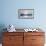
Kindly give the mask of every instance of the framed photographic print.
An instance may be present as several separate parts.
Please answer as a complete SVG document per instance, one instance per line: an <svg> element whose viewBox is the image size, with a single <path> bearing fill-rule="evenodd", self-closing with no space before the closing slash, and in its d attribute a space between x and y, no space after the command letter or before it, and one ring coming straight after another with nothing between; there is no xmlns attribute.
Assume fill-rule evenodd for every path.
<svg viewBox="0 0 46 46"><path fill-rule="evenodd" d="M18 9L18 18L21 19L33 19L34 17L34 9Z"/></svg>

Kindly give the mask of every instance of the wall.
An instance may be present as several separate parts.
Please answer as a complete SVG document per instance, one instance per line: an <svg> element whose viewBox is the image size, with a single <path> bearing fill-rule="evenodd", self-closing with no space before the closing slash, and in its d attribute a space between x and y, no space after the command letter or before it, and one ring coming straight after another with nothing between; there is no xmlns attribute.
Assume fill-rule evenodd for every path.
<svg viewBox="0 0 46 46"><path fill-rule="evenodd" d="M45 3L46 5L46 0L1 0L1 11L0 20L0 24L3 24L7 26L7 25L11 24L15 25L16 28L23 28L36 27L41 27L45 29L46 27L46 20L45 22L46 18L46 7ZM24 8L22 9L26 8L27 10L29 8L30 9L34 9L34 19L18 19L18 9L22 8L20 9Z"/></svg>

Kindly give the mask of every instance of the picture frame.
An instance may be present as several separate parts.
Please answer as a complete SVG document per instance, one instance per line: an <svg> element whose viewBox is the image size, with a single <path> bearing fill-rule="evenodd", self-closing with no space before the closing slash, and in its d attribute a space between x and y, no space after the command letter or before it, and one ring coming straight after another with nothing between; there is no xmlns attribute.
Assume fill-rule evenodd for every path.
<svg viewBox="0 0 46 46"><path fill-rule="evenodd" d="M34 19L34 9L18 9L18 18L21 19Z"/></svg>

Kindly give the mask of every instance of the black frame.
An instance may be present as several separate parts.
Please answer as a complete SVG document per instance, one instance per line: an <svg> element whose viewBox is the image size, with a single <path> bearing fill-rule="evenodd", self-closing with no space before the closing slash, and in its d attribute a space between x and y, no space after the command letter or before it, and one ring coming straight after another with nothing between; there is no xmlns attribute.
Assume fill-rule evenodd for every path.
<svg viewBox="0 0 46 46"><path fill-rule="evenodd" d="M18 18L21 19L34 19L34 9L18 9ZM27 14L25 14L25 12L26 10Z"/></svg>

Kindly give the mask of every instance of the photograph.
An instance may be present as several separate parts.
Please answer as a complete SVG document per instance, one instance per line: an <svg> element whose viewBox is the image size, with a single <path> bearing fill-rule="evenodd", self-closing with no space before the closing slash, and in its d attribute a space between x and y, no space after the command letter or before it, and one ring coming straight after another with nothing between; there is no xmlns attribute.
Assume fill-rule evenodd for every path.
<svg viewBox="0 0 46 46"><path fill-rule="evenodd" d="M18 9L18 18L21 19L34 19L34 9Z"/></svg>

